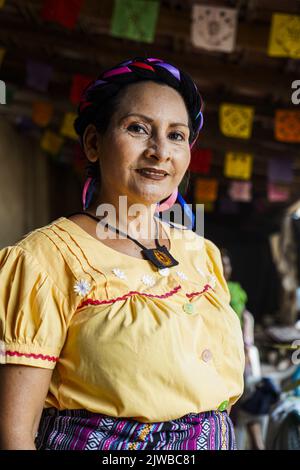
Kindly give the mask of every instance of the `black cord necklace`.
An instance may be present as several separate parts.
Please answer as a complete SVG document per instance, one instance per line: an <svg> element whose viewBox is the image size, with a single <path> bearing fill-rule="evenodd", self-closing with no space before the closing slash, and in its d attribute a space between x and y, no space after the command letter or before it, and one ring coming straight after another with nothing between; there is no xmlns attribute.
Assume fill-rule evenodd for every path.
<svg viewBox="0 0 300 470"><path fill-rule="evenodd" d="M166 247L159 244L158 235L158 227L157 222L155 218L156 231L156 235L155 242L156 248L151 249L147 248L143 245L137 240L133 238L129 235L112 226L106 222L102 222L99 218L93 215L82 211L73 213L68 216L69 217L73 215L80 214L86 215L99 222L104 226L109 228L117 233L122 235L129 239L142 248L141 252L145 259L149 260L153 265L159 269L162 269L175 266L179 264L170 253Z"/></svg>

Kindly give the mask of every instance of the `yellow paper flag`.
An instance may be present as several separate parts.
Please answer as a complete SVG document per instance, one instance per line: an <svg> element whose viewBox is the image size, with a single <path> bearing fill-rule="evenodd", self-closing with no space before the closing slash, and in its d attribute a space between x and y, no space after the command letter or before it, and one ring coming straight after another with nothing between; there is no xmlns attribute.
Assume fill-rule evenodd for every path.
<svg viewBox="0 0 300 470"><path fill-rule="evenodd" d="M253 123L254 109L253 107L241 105L223 103L220 107L220 113L219 115L221 132L226 136L238 138L242 138L247 139L251 137Z"/></svg>
<svg viewBox="0 0 300 470"><path fill-rule="evenodd" d="M272 15L272 22L268 48L268 55L278 57L289 57L295 59L300 59L300 16L277 13Z"/></svg>
<svg viewBox="0 0 300 470"><path fill-rule="evenodd" d="M293 143L300 143L300 110L277 110L275 114L275 138L279 141Z"/></svg>
<svg viewBox="0 0 300 470"><path fill-rule="evenodd" d="M64 119L60 131L63 136L71 138L76 140L79 138L78 137L73 126L75 120L77 116L76 113L69 112L64 115Z"/></svg>
<svg viewBox="0 0 300 470"><path fill-rule="evenodd" d="M5 2L5 0L0 0L0 9L4 6Z"/></svg>
<svg viewBox="0 0 300 470"><path fill-rule="evenodd" d="M196 203L207 202L212 202L216 200L217 198L218 186L218 182L216 179L212 178L197 178L195 182L194 196L196 201Z"/></svg>
<svg viewBox="0 0 300 470"><path fill-rule="evenodd" d="M32 112L32 118L33 122L42 127L44 127L48 125L52 117L53 113L53 106L51 103L47 102L39 101L37 101L33 103Z"/></svg>
<svg viewBox="0 0 300 470"><path fill-rule="evenodd" d="M224 175L229 178L248 180L251 178L253 162L253 158L252 154L245 153L239 152L227 152L226 155L225 160Z"/></svg>
<svg viewBox="0 0 300 470"><path fill-rule="evenodd" d="M1 47L0 48L0 67L2 64L6 53L6 49Z"/></svg>
<svg viewBox="0 0 300 470"><path fill-rule="evenodd" d="M47 130L43 135L41 141L40 146L41 144L41 148L52 155L57 155L59 152L63 143L63 138L55 133L49 130Z"/></svg>

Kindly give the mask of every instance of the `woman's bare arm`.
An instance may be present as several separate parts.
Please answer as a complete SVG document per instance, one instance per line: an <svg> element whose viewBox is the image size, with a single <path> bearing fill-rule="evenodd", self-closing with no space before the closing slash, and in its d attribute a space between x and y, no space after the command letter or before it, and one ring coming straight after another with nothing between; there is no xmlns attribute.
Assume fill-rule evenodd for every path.
<svg viewBox="0 0 300 470"><path fill-rule="evenodd" d="M36 450L34 442L44 405L45 399L47 395L53 370L21 365L4 364L0 366L0 450Z"/></svg>

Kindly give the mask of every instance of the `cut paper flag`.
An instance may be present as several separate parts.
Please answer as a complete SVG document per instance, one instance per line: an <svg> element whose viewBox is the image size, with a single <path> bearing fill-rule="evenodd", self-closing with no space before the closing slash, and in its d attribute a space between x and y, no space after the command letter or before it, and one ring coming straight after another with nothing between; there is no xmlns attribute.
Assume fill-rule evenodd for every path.
<svg viewBox="0 0 300 470"><path fill-rule="evenodd" d="M43 63L28 60L26 65L27 73L26 83L28 87L44 92L48 89L49 82L51 79L53 73L53 69L50 65Z"/></svg>
<svg viewBox="0 0 300 470"><path fill-rule="evenodd" d="M42 149L54 156L58 154L61 149L62 145L64 141L63 137L60 136L53 132L49 130L46 130L42 136L40 144Z"/></svg>
<svg viewBox="0 0 300 470"><path fill-rule="evenodd" d="M268 183L267 194L268 200L271 202L284 202L289 200L290 194L290 190L287 186L274 183Z"/></svg>
<svg viewBox="0 0 300 470"><path fill-rule="evenodd" d="M73 76L72 80L72 84L70 94L70 99L73 104L76 105L80 102L81 95L83 91L87 86L93 79L92 77L87 76L79 74L77 74Z"/></svg>
<svg viewBox="0 0 300 470"><path fill-rule="evenodd" d="M277 110L275 114L275 136L276 140L284 142L295 143L300 143L300 110Z"/></svg>
<svg viewBox="0 0 300 470"><path fill-rule="evenodd" d="M239 152L227 152L226 155L225 160L224 175L228 178L248 180L251 178L252 172L253 162L253 158L252 154L245 153Z"/></svg>
<svg viewBox="0 0 300 470"><path fill-rule="evenodd" d="M221 51L229 53L233 51L235 47L237 24L237 11L236 9L205 5L193 5L192 16L191 39L192 44L196 47L208 50Z"/></svg>
<svg viewBox="0 0 300 470"><path fill-rule="evenodd" d="M248 181L232 181L230 184L228 192L230 197L233 201L240 202L250 202L252 199L252 182Z"/></svg>
<svg viewBox="0 0 300 470"><path fill-rule="evenodd" d="M0 68L2 64L3 63L6 52L6 49L2 47L0 47Z"/></svg>
<svg viewBox="0 0 300 470"><path fill-rule="evenodd" d="M281 57L289 57L293 59L300 59L300 16L277 13L272 15L271 31L269 36L268 53L270 56Z"/></svg>
<svg viewBox="0 0 300 470"><path fill-rule="evenodd" d="M32 110L32 119L34 123L41 127L44 127L48 125L53 115L53 106L51 103L43 101L37 101L33 103Z"/></svg>
<svg viewBox="0 0 300 470"><path fill-rule="evenodd" d="M78 138L74 128L74 122L77 116L76 113L67 112L69 113L65 113L62 125L60 131L63 136L73 139L77 140Z"/></svg>
<svg viewBox="0 0 300 470"><path fill-rule="evenodd" d="M154 42L154 38L159 11L159 1L155 0L115 0L114 8L111 25L111 36L126 38L133 40L150 43Z"/></svg>
<svg viewBox="0 0 300 470"><path fill-rule="evenodd" d="M278 183L291 183L293 180L293 160L290 158L274 158L268 160L268 166L267 173L269 182Z"/></svg>
<svg viewBox="0 0 300 470"><path fill-rule="evenodd" d="M83 4L84 0L44 0L43 8L41 14L42 19L46 21L51 21L59 24L68 29L72 29L75 27L81 8Z"/></svg>
<svg viewBox="0 0 300 470"><path fill-rule="evenodd" d="M0 0L0 9L4 7L3 6L5 5L5 0Z"/></svg>
<svg viewBox="0 0 300 470"><path fill-rule="evenodd" d="M249 139L251 136L253 123L254 109L253 107L241 105L224 103L220 106L219 113L220 127L221 131L225 136L239 138Z"/></svg>
<svg viewBox="0 0 300 470"><path fill-rule="evenodd" d="M210 170L212 158L212 151L209 149L202 149L196 148L192 150L191 155L191 160L189 168L192 173L195 173L208 174Z"/></svg>
<svg viewBox="0 0 300 470"><path fill-rule="evenodd" d="M239 211L239 207L236 201L234 201L228 197L222 196L224 197L220 198L219 205L219 212L225 214L237 214Z"/></svg>
<svg viewBox="0 0 300 470"><path fill-rule="evenodd" d="M218 181L214 178L197 178L195 181L194 194L194 198L195 196L196 203L213 202L217 199L218 189Z"/></svg>

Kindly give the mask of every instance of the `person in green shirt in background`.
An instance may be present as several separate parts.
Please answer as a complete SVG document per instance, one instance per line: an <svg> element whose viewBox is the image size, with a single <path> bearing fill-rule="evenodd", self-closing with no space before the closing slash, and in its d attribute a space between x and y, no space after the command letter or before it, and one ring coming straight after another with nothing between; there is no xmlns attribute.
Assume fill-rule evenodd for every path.
<svg viewBox="0 0 300 470"><path fill-rule="evenodd" d="M232 267L229 251L225 248L220 249L223 267L224 275L226 281L229 289L231 298L230 305L236 313L239 318L243 332L243 336L245 349L245 357L246 361L245 368L245 382L247 384L246 377L253 376L258 376L260 373L260 366L259 357L257 357L254 361L252 352L255 348L257 352L256 356L260 356L257 349L254 345L254 316L247 310L246 306L248 299L247 293L238 282L231 281ZM247 418L247 429L251 444L251 448L254 450L265 450L265 445L262 433L261 421L254 415L253 416L249 415L249 421ZM234 406L231 413L234 424L236 424L241 403L241 402Z"/></svg>
<svg viewBox="0 0 300 470"><path fill-rule="evenodd" d="M243 313L246 307L246 304L248 300L248 297L246 292L238 282L234 282L230 280L232 272L232 267L229 252L224 248L221 249L221 254L224 272L224 276L228 286L231 296L231 300L230 304L233 309L237 314L240 320L242 327L243 325Z"/></svg>

